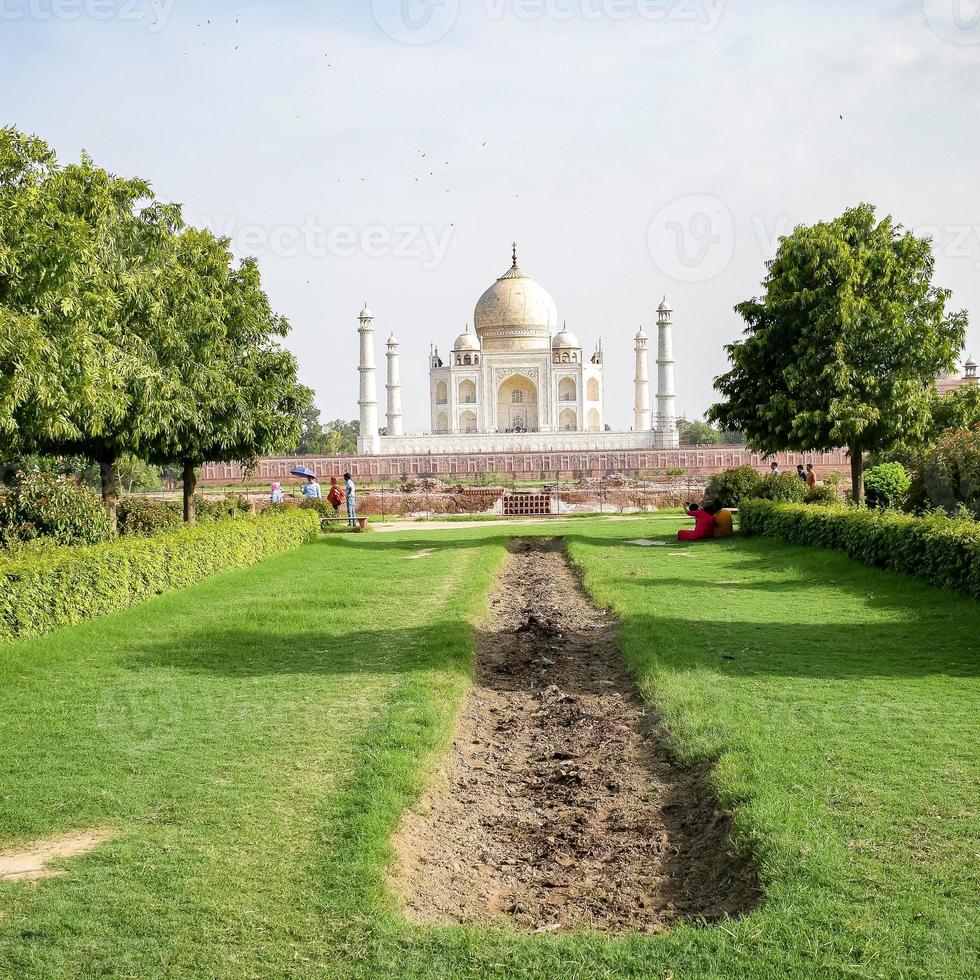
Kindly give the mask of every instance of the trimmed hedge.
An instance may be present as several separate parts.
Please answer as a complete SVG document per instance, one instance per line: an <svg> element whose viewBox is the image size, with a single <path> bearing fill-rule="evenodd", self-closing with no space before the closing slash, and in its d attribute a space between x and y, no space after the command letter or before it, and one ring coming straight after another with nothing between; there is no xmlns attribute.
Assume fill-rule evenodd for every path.
<svg viewBox="0 0 980 980"><path fill-rule="evenodd" d="M0 559L0 642L47 632L128 607L150 597L183 587L225 570L247 567L271 555L296 547L315 538L320 528L315 513L298 509L272 515L183 527L145 537L123 537L107 543L82 547L46 547Z"/></svg>
<svg viewBox="0 0 980 980"><path fill-rule="evenodd" d="M745 535L774 537L796 544L836 549L865 564L913 575L940 587L960 591L980 600L980 523L966 519L953 519L939 512L923 517L842 506L814 507L801 504L783 504L760 500L743 501L739 511L739 527Z"/></svg>

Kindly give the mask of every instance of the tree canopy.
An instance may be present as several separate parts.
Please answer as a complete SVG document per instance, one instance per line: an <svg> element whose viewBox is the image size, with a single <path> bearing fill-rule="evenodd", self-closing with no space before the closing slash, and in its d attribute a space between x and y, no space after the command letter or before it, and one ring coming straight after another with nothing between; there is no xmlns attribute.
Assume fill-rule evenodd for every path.
<svg viewBox="0 0 980 980"><path fill-rule="evenodd" d="M295 358L280 345L289 325L272 311L253 259L235 265L226 241L183 224L179 207L158 201L146 181L114 177L86 158L61 168L45 143L9 128L0 130L0 447L10 453L82 456L99 464L104 500L112 515L118 491L118 462L125 454L162 464L176 461L186 472L206 460L250 460L260 454L289 448L299 432L299 415L308 398L297 382Z"/></svg>
<svg viewBox="0 0 980 980"><path fill-rule="evenodd" d="M847 446L852 462L852 488L856 500L862 499L862 454L907 438L920 438L929 422L929 400L935 376L952 368L965 336L966 312L947 313L948 290L933 285L934 262L930 240L914 236L888 217L878 220L874 207L866 204L850 210L835 220L797 228L782 241L764 279L764 296L740 303L735 309L746 322L745 338L726 347L732 368L714 381L724 399L712 407L708 416L726 428L743 430L750 445L759 452L820 451Z"/></svg>
<svg viewBox="0 0 980 980"><path fill-rule="evenodd" d="M310 402L303 414L302 429L296 445L296 452L300 454L330 456L356 454L359 429L359 421L336 419L325 424L321 422L321 412Z"/></svg>
<svg viewBox="0 0 980 980"><path fill-rule="evenodd" d="M700 420L690 421L682 418L678 423L678 429L681 445L718 445L722 443L724 437L720 431L708 423Z"/></svg>
<svg viewBox="0 0 980 980"><path fill-rule="evenodd" d="M235 265L226 239L219 239L207 231L187 228L175 239L175 268L168 300L182 321L174 339L178 347L173 369L182 390L181 406L169 425L143 444L144 455L158 463L178 462L182 471L185 519L194 520L193 495L196 483L196 469L204 462L240 461L248 464L259 456L287 449L298 437L303 410L309 405L313 393L298 383L296 359L278 342L289 333L288 322L273 312L262 287L256 262L250 258Z"/></svg>

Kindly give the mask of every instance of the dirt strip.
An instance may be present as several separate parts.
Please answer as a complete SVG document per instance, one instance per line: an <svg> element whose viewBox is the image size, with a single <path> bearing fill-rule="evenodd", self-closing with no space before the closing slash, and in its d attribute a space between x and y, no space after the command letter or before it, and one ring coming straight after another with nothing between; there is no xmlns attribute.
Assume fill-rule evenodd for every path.
<svg viewBox="0 0 980 980"><path fill-rule="evenodd" d="M116 831L101 828L68 833L34 842L25 848L0 851L0 879L32 882L42 878L58 876L65 873L65 869L59 866L58 862L87 852L116 836Z"/></svg>
<svg viewBox="0 0 980 980"><path fill-rule="evenodd" d="M503 923L540 932L576 929L660 931L673 923L736 916L753 907L761 893L752 861L731 854L729 815L723 812L702 771L686 769L672 761L658 737L656 725L622 665L615 621L587 599L558 539L514 539L504 572L491 596L491 615L478 638L475 684L464 707L445 768L418 807L403 820L394 840L398 861L390 882L410 918L423 923Z"/></svg>

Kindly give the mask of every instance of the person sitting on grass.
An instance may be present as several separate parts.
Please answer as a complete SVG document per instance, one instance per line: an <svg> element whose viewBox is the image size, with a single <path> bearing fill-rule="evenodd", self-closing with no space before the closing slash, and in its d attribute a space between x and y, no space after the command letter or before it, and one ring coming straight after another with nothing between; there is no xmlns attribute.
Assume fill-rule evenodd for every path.
<svg viewBox="0 0 980 980"><path fill-rule="evenodd" d="M687 503L687 514L695 520L695 529L683 529L678 531L677 536L678 541L699 541L713 538L716 524L715 505L711 502L706 502L701 508L693 503Z"/></svg>
<svg viewBox="0 0 980 980"><path fill-rule="evenodd" d="M733 515L731 509L720 507L715 503L716 510L715 515L716 522L714 532L714 537L718 538L733 537Z"/></svg>
<svg viewBox="0 0 980 980"><path fill-rule="evenodd" d="M327 495L327 500L333 508L335 513L339 512L339 508L344 501L345 495L343 490L339 485L338 477L331 477L331 485Z"/></svg>
<svg viewBox="0 0 980 980"><path fill-rule="evenodd" d="M271 504L275 505L284 503L284 491L280 482L273 482L271 486L270 501Z"/></svg>

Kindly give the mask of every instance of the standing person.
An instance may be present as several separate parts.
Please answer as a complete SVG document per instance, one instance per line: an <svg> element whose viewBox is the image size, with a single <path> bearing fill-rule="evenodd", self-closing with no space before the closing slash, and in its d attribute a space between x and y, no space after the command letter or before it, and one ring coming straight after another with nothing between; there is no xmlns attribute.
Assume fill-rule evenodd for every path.
<svg viewBox="0 0 980 980"><path fill-rule="evenodd" d="M345 494L339 485L339 480L335 477L331 477L331 485L327 496L327 500L333 508L336 514L339 510L340 505L344 502Z"/></svg>
<svg viewBox="0 0 980 980"><path fill-rule="evenodd" d="M808 488L812 488L816 486L817 482L816 474L815 474L812 463L807 463L805 478Z"/></svg>
<svg viewBox="0 0 980 980"><path fill-rule="evenodd" d="M270 500L270 504L284 504L284 493L282 488L282 484L278 482L274 482L271 486Z"/></svg>
<svg viewBox="0 0 980 980"><path fill-rule="evenodd" d="M352 479L352 474L348 472L343 474L344 482L344 489L346 500L349 527L357 527L356 510L356 487Z"/></svg>
<svg viewBox="0 0 980 980"><path fill-rule="evenodd" d="M807 476L804 470L803 464L797 464L797 476L806 483L807 480Z"/></svg>
<svg viewBox="0 0 980 980"><path fill-rule="evenodd" d="M307 483L302 486L302 493L305 500L322 500L322 494L320 486L315 475L307 475Z"/></svg>
<svg viewBox="0 0 980 980"><path fill-rule="evenodd" d="M770 465L770 475L776 476L780 475L780 470L777 461L773 460Z"/></svg>

